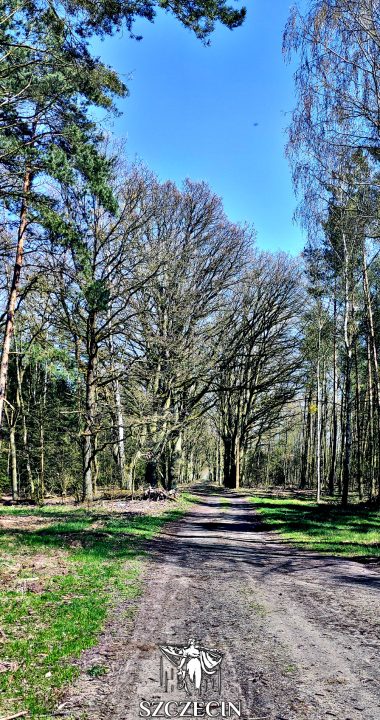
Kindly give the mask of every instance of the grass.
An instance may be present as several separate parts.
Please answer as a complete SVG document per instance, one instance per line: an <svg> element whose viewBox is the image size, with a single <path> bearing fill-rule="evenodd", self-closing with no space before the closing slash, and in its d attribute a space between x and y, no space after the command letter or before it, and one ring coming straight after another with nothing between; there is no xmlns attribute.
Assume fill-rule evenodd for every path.
<svg viewBox="0 0 380 720"><path fill-rule="evenodd" d="M230 506L230 502L229 498L222 496L220 496L219 501L220 506L222 511L226 511L229 506Z"/></svg>
<svg viewBox="0 0 380 720"><path fill-rule="evenodd" d="M268 617L267 616L267 611L266 607L262 604L257 602L251 602L249 605L250 609L254 611L255 614L262 618Z"/></svg>
<svg viewBox="0 0 380 720"><path fill-rule="evenodd" d="M251 500L267 525L272 529L280 533L286 540L311 550L347 557L376 558L380 557L380 512L359 506L351 506L347 511L336 505L318 504L312 501L287 498L272 498L252 497Z"/></svg>
<svg viewBox="0 0 380 720"><path fill-rule="evenodd" d="M0 716L27 710L30 718L46 718L60 696L60 689L71 683L79 671L75 661L83 650L95 644L111 606L122 598L135 599L140 593L139 579L143 555L142 542L149 539L168 521L179 518L184 512L187 501L180 501L175 509L159 515L119 515L103 511L50 507L30 509L14 508L0 508L0 515L16 516L12 528L0 528L0 577L5 582L11 580L0 595L1 634L0 691ZM96 677L104 669L95 667L92 672ZM30 527L25 526L25 515L33 521ZM41 561L46 566L41 577Z"/></svg>

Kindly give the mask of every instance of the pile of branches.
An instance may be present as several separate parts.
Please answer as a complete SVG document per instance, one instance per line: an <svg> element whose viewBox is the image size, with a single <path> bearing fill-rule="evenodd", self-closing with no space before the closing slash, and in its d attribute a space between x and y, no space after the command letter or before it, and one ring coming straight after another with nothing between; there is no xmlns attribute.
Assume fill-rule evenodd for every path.
<svg viewBox="0 0 380 720"><path fill-rule="evenodd" d="M177 491L174 489L167 491L162 488L158 487L152 487L150 484L145 490L143 494L143 499L147 499L155 501L172 500L177 500Z"/></svg>

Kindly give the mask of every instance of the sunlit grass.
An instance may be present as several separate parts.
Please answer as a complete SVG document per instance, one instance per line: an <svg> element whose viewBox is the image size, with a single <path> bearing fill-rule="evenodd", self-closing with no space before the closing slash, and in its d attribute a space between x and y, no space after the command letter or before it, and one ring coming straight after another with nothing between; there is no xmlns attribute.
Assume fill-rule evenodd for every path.
<svg viewBox="0 0 380 720"><path fill-rule="evenodd" d="M45 507L36 509L1 508L0 515L16 516L11 528L0 529L1 574L12 568L12 561L22 566L17 575L20 586L11 586L0 593L1 661L8 664L6 672L0 672L0 716L27 710L31 718L47 717L59 697L59 689L71 682L79 671L74 661L83 650L95 644L110 608L116 601L127 598L132 600L140 594L140 577L144 553L141 542L152 538L166 521L178 519L186 509L186 501L181 501L171 510L158 515L129 515L115 514L105 511ZM29 590L28 584L22 585L22 577L34 574L39 575L39 570L33 571L35 558L46 560L52 570L36 590ZM24 516L45 521L43 526L17 527L17 518Z"/></svg>
<svg viewBox="0 0 380 720"><path fill-rule="evenodd" d="M220 508L222 512L226 511L231 504L229 498L224 496L220 496L219 501L221 508Z"/></svg>
<svg viewBox="0 0 380 720"><path fill-rule="evenodd" d="M372 558L380 557L380 512L359 506L345 510L336 505L320 504L311 501L287 498L270 498L252 497L251 500L269 528L277 531L286 539L309 549L346 557L357 556Z"/></svg>

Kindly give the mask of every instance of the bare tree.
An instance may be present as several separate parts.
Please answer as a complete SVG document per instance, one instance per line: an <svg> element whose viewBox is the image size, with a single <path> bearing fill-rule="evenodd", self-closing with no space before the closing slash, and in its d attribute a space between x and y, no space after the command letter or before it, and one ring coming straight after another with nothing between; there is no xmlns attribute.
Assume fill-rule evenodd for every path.
<svg viewBox="0 0 380 720"><path fill-rule="evenodd" d="M128 364L128 342L130 335L131 297L145 279L136 269L142 263L138 253L137 237L141 232L151 212L151 203L147 198L150 191L150 178L148 173L136 168L121 176L119 167L113 188L118 205L111 214L84 183L65 187L61 195L62 213L66 221L56 229L51 228L51 237L57 247L67 246L66 250L53 253L51 263L51 273L55 281L56 306L60 308L58 324L71 336L73 352L84 383L83 440L83 498L92 501L97 470L97 455L101 448L98 443L99 436L110 423L110 411L101 411L98 400L109 384L115 389L112 406L116 405L119 460L124 451L124 433L119 382L126 372ZM120 482L124 485L126 479L123 475ZM125 465L120 469L125 473Z"/></svg>
<svg viewBox="0 0 380 720"><path fill-rule="evenodd" d="M226 316L224 311L228 305L231 291L246 261L252 235L250 229L234 225L227 220L220 201L205 184L186 181L181 192L171 183L156 185L152 218L141 236L142 249L147 253L145 274L152 277L151 281L144 284L133 300L137 320L135 341L140 357L135 369L136 382L140 387L140 423L144 422L146 429L146 480L150 483L161 482L169 486L178 479L183 458L183 428L190 423L195 423L207 408L206 396L216 372L221 349L221 338L226 329ZM158 271L152 273L158 262Z"/></svg>
<svg viewBox="0 0 380 720"><path fill-rule="evenodd" d="M263 425L267 431L277 422L283 408L294 396L297 386L297 371L300 361L297 336L297 318L300 306L299 275L293 262L283 255L275 257L257 253L251 268L237 289L235 322L224 338L224 356L222 360L218 384L219 410L221 417L220 431L224 448L224 484L228 487L239 487L246 451L252 436L262 433Z"/></svg>

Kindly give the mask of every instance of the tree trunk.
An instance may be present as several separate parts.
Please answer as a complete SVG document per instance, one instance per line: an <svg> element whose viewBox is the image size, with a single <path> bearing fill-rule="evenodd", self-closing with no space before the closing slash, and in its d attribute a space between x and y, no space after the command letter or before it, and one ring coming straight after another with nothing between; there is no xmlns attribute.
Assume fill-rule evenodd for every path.
<svg viewBox="0 0 380 720"><path fill-rule="evenodd" d="M131 489L128 472L126 458L125 445L124 419L121 399L119 379L116 379L114 385L114 392L116 412L117 430L117 460L120 476L120 487L123 488Z"/></svg>
<svg viewBox="0 0 380 720"><path fill-rule="evenodd" d="M367 337L367 360L368 382L368 451L369 473L369 494L371 499L374 496L376 491L375 474L374 432L373 393L372 368L370 341Z"/></svg>
<svg viewBox="0 0 380 720"><path fill-rule="evenodd" d="M236 479L237 481L236 472L236 451L235 440L232 436L223 437L224 451L223 476L223 483L225 487L233 489L236 488Z"/></svg>
<svg viewBox="0 0 380 720"><path fill-rule="evenodd" d="M157 473L157 465L156 461L152 459L148 459L146 463L145 470L145 483L153 487L157 486L158 482Z"/></svg>
<svg viewBox="0 0 380 720"><path fill-rule="evenodd" d="M16 377L17 381L16 396L16 406L21 416L22 437L23 445L23 453L25 460L25 464L28 490L30 499L35 500L35 485L31 466L28 429L26 419L26 413L23 392L23 381L25 369L20 366L20 359L17 353L16 355Z"/></svg>
<svg viewBox="0 0 380 720"><path fill-rule="evenodd" d="M377 409L377 446L380 447L380 375L375 333L372 305L369 286L367 266L365 248L363 251L363 283L367 314L370 343L370 347L372 352L375 387L375 397ZM377 481L377 488L378 496L380 499L380 462L378 462L377 467L378 474Z"/></svg>
<svg viewBox="0 0 380 720"><path fill-rule="evenodd" d="M327 440L328 434L328 417L329 413L328 408L328 399L327 376L326 360L323 363L323 371L322 375L323 379L322 394L322 412L321 433L322 455L322 468L321 472L322 478L322 492L326 493L327 487L326 489L327 470L329 462L329 445Z"/></svg>
<svg viewBox="0 0 380 720"><path fill-rule="evenodd" d="M302 455L301 460L300 481L299 485L300 489L304 489L307 485L308 463L309 452L309 448L311 429L311 416L310 407L312 399L312 388L310 387L309 391L308 396L305 397L305 404L304 419L306 415L306 422L304 422L305 431Z"/></svg>
<svg viewBox="0 0 380 720"><path fill-rule="evenodd" d="M117 459L120 475L120 484L121 488L133 489L132 487L126 461L125 444L124 420L120 389L120 384L117 376L114 381L114 394L116 411L117 431ZM109 348L111 359L111 369L113 374L115 374L114 351L114 345L112 333L111 332L109 340ZM108 321L111 326L111 310L108 306Z"/></svg>
<svg viewBox="0 0 380 720"><path fill-rule="evenodd" d="M16 304L18 296L21 271L24 255L24 246L26 233L28 222L28 207L27 203L32 183L32 171L27 167L24 177L23 186L23 196L21 204L20 216L18 230L15 261L10 291L6 311L6 318L3 344L0 363L0 430L2 429L4 417L4 408L8 376L10 350L14 328L14 320Z"/></svg>
<svg viewBox="0 0 380 720"><path fill-rule="evenodd" d="M271 448L270 439L268 442L267 457L267 459L265 473L265 485L267 489L269 487L270 475L270 460Z"/></svg>
<svg viewBox="0 0 380 720"><path fill-rule="evenodd" d="M321 338L321 325L319 324L318 332L317 369L317 416L316 439L316 459L317 481L317 502L319 503L321 499L321 407L320 376L320 360Z"/></svg>
<svg viewBox="0 0 380 720"><path fill-rule="evenodd" d="M344 338L346 357L344 403L345 410L344 423L344 450L342 480L342 504L345 508L348 503L349 484L350 480L352 438L351 415L351 382L352 360L352 327L350 326L353 321L353 303L350 294L348 255L345 235L343 232L344 255L345 304L344 323Z"/></svg>
<svg viewBox="0 0 380 720"><path fill-rule="evenodd" d="M337 450L338 430L337 405L338 380L337 371L337 340L336 336L337 314L337 302L335 292L334 293L334 324L333 347L333 394L332 417L332 428L331 451L331 458L328 482L328 491L330 496L333 496L335 491L336 477Z"/></svg>
<svg viewBox="0 0 380 720"><path fill-rule="evenodd" d="M94 436L95 413L96 407L96 369L97 347L95 337L95 315L92 311L89 316L88 321L88 356L86 378L85 422L83 437L83 501L92 502L94 495L94 457L95 459Z"/></svg>
<svg viewBox="0 0 380 720"><path fill-rule="evenodd" d="M180 481L183 460L182 449L182 434L181 432L175 437L171 438L170 442L168 442L167 463L168 461L167 476L166 489L169 490L178 485Z"/></svg>
<svg viewBox="0 0 380 720"><path fill-rule="evenodd" d="M360 400L359 375L358 368L357 343L355 343L354 354L355 378L355 397L356 431L357 448L356 459L356 467L357 487L359 499L362 499L363 495L362 486L362 432L361 423Z"/></svg>
<svg viewBox="0 0 380 720"><path fill-rule="evenodd" d="M351 365L350 358L347 358L346 363L345 399L345 427L344 431L345 435L344 453L343 460L342 487L342 503L343 507L346 507L348 503L349 483L350 479L351 455L352 438L351 419Z"/></svg>
<svg viewBox="0 0 380 720"><path fill-rule="evenodd" d="M47 388L47 363L45 363L43 375L43 389L40 408L39 428L40 452L40 469L38 487L38 501L43 500L45 493L45 432L44 421L46 410Z"/></svg>
<svg viewBox="0 0 380 720"><path fill-rule="evenodd" d="M235 486L237 489L240 488L241 462L240 437L237 437L235 443Z"/></svg>
<svg viewBox="0 0 380 720"><path fill-rule="evenodd" d="M12 419L10 426L10 443L11 465L11 477L12 499L16 502L19 498L18 482L17 465L17 457L15 435L15 425Z"/></svg>

